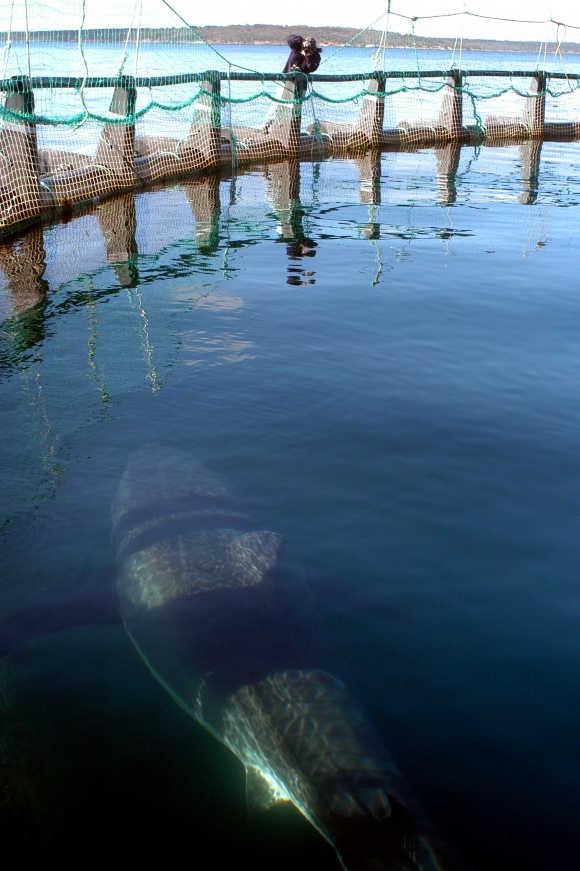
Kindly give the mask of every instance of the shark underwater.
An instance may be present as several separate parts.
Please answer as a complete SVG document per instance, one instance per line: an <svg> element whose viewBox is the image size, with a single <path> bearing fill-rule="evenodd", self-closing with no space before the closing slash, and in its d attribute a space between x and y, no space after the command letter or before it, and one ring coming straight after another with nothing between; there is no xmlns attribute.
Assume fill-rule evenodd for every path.
<svg viewBox="0 0 580 871"><path fill-rule="evenodd" d="M316 666L311 630L296 600L301 598L301 582L285 554L282 536L258 525L245 505L234 498L224 482L190 454L174 448L146 446L130 457L113 501L112 516L118 566L117 589L125 629L149 669L182 708L232 751L245 768L248 804L267 808L277 801L290 801L334 848L342 866L349 871L442 871L428 828L416 814L404 780L345 685L338 678Z"/></svg>

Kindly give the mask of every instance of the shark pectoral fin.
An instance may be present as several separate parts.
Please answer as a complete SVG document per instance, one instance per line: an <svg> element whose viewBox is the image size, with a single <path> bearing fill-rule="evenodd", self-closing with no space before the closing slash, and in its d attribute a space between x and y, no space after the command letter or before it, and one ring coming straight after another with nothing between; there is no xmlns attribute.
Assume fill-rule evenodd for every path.
<svg viewBox="0 0 580 871"><path fill-rule="evenodd" d="M278 804L290 801L290 797L285 794L274 784L255 766L247 766L245 770L246 774L246 801L248 813L255 814L268 811Z"/></svg>

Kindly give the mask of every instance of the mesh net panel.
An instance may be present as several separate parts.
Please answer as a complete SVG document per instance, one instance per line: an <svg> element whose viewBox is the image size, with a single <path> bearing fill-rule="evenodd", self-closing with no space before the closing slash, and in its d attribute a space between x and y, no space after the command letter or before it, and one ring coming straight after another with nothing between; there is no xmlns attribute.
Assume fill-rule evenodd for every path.
<svg viewBox="0 0 580 871"><path fill-rule="evenodd" d="M223 169L234 174L247 164L284 159L318 159L337 153L359 153L371 148L408 150L435 145L444 176L456 160L448 142L510 142L536 138L578 138L580 49L573 41L580 31L552 20L502 22L502 37L519 41L520 57L509 54L510 69L490 70L467 40L475 18L470 11L433 19L389 9L378 27L364 29L350 42L371 47L352 57L346 48L327 47L319 71L310 77L297 72L285 77L274 69L259 69L260 59L251 63L232 46L222 49L211 45L162 0L122 0L104 14L97 0L65 0L59 4L30 0L0 1L2 61L0 120L0 231L8 231L25 222L168 178ZM445 36L434 51L425 50L424 39L438 36ZM201 186L191 181L192 203L199 199ZM483 29L488 20L478 15L477 26ZM280 48L280 70L286 53Z"/></svg>

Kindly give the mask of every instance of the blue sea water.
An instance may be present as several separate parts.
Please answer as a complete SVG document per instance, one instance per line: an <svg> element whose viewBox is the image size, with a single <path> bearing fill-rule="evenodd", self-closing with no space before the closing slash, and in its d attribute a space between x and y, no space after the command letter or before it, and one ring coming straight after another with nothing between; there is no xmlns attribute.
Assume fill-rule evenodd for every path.
<svg viewBox="0 0 580 871"><path fill-rule="evenodd" d="M580 196L578 143L543 144L537 177L526 169L526 152L519 147L463 149L456 180L440 176L434 151L381 155L379 192L370 206L362 167L350 159L300 165L300 202L285 212L270 191L297 167L259 168L219 182L219 210L191 212L196 192L184 182L135 195L135 248L106 247L116 208L131 226L132 196L29 235L1 251L0 396L2 495L0 750L2 836L25 856L38 848L63 856L101 853L136 860L212 850L215 865L337 868L335 855L297 814L286 807L256 819L246 818L243 778L237 762L177 708L137 659L116 614L110 504L130 453L147 443L174 446L194 453L253 501L270 528L284 533L292 558L309 570L323 642L336 672L352 688L438 830L474 870L576 868L578 854L580 663L578 574L580 462L578 235ZM18 271L27 250L35 252L37 270ZM253 65L254 53L228 48Z"/></svg>

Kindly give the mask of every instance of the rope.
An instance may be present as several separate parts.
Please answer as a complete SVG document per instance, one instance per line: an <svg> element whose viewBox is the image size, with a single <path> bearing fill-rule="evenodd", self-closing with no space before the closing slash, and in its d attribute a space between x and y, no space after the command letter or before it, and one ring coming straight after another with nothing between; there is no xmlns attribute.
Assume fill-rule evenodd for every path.
<svg viewBox="0 0 580 871"><path fill-rule="evenodd" d="M412 31L412 36L413 48L415 56L416 65L418 78L419 88L421 87L421 77L420 63L417 46L416 39L415 25L415 21L412 21L411 27Z"/></svg>
<svg viewBox="0 0 580 871"><path fill-rule="evenodd" d="M545 19L532 19L512 18L504 16L497 16L471 11L467 9L450 12L425 15L419 15L413 16L403 13L395 11L391 8L391 14L401 19L413 22L424 20L431 20L451 18L466 16L482 20L509 23L529 24L534 25L550 24L563 25L569 29L580 30L580 25L574 25L562 22L552 17Z"/></svg>
<svg viewBox="0 0 580 871"><path fill-rule="evenodd" d="M383 19L385 13L381 13L378 17L340 46L336 47L334 51L326 52L321 62L320 67L337 54L341 52L344 48L348 47L368 31L373 28L377 23ZM389 1L389 8L390 6L390 0Z"/></svg>
<svg viewBox="0 0 580 871"><path fill-rule="evenodd" d="M561 48L561 39L560 32L563 27L565 32L565 25L558 23L556 26L556 37L557 43L555 51L555 55L558 59L562 72L566 73L563 62L563 54ZM568 78L566 78L570 91L574 90Z"/></svg>
<svg viewBox="0 0 580 871"><path fill-rule="evenodd" d="M19 121L31 124L77 126L89 119L110 125L121 124L133 124L155 108L168 112L175 112L187 108L204 96L212 98L211 92L201 87L195 94L180 102L166 104L154 99L145 106L132 114L121 116L104 115L91 110L83 103L84 111L67 117L50 116L34 113L19 112L0 105L0 118L10 121ZM294 99L284 99L264 90L260 90L245 97L237 97L220 95L220 102L229 106L246 104L258 99L265 98L275 103L287 106L303 104L309 101L318 100L330 104L341 105L357 101L366 96L387 98L403 93L423 92L434 95L449 86L445 81L433 83L420 79L419 73L417 85L404 84L398 87L377 92L364 88L345 97L331 97L312 88L301 97ZM508 86L499 88L489 93L475 93L464 85L456 89L474 101L489 100L511 93L524 98L533 96L529 90L522 89L511 81ZM545 93L555 99L580 88L580 80L566 79L566 88L560 91L546 86Z"/></svg>
<svg viewBox="0 0 580 871"><path fill-rule="evenodd" d="M28 0L25 0L24 4L25 10L26 36L26 48L27 56L28 76L31 77L31 69L30 46L30 41L28 13Z"/></svg>
<svg viewBox="0 0 580 871"><path fill-rule="evenodd" d="M81 13L81 20L79 25L78 40L78 45L79 51L84 67L84 73L79 92L80 97L84 110L80 119L77 123L79 124L83 123L86 118L89 117L90 113L85 101L84 90L85 82L89 75L88 64L84 52L83 39L82 35L86 14L86 0L82 0Z"/></svg>
<svg viewBox="0 0 580 871"><path fill-rule="evenodd" d="M432 20L459 17L463 15L483 20L494 21L508 23L518 23L540 25L538 24L560 23L551 17L548 19L526 19L512 18L501 16L488 15L483 13L473 12L467 9L450 12L425 15L419 15L413 16L403 13L397 12L391 9L391 14L399 18L410 21ZM573 25L566 25L572 28ZM580 29L580 25L578 27L574 29Z"/></svg>
<svg viewBox="0 0 580 871"><path fill-rule="evenodd" d="M235 195L235 185L234 180L237 175L238 165L238 140L233 131L232 116L231 108L232 104L231 85L231 64L228 70L228 96L227 100L228 110L228 124L230 133L231 153L232 179L232 183L233 195ZM233 202L230 197L230 202Z"/></svg>
<svg viewBox="0 0 580 871"><path fill-rule="evenodd" d="M135 0L131 20L127 30L127 34L123 48L123 51L120 63L118 69L117 75L121 76L123 72L125 64L127 60L129 52L129 42L132 30L134 25L137 8L139 0Z"/></svg>
<svg viewBox="0 0 580 871"><path fill-rule="evenodd" d="M161 0L162 4L166 6L183 24L195 34L197 38L207 46L230 67L236 67L236 68L244 71L255 72L255 70L232 62L224 55L211 43L204 39L204 38L200 31L186 19L166 0Z"/></svg>
<svg viewBox="0 0 580 871"><path fill-rule="evenodd" d="M384 14L384 26L381 35L379 45L373 57L373 68L379 70L384 70L385 68L386 51L388 40L389 14L390 10L390 0L387 0L386 10Z"/></svg>
<svg viewBox="0 0 580 871"><path fill-rule="evenodd" d="M389 39L389 26L392 15L408 21L414 59L416 81L410 85L402 73L402 84L372 94L366 87L346 96L333 96L319 92L310 80L306 91L298 97L289 100L268 91L262 79L260 88L250 93L234 95L231 74L234 68L261 75L257 72L230 60L202 37L199 31L167 0L161 0L162 4L202 42L227 64L227 91L219 95L220 105L226 109L234 162L243 143L238 141L233 132L235 120L232 116L232 109L261 99L287 106L309 104L312 111L314 133L321 137L320 123L315 101L338 106L358 101L367 96L392 97L398 94L436 94L448 85L443 81L421 79L420 49L417 44L416 25L420 20L453 19L462 16L497 22L516 22L535 25L548 24L556 28L554 56L565 75L565 89L546 86L545 93L555 98L579 89L580 82L569 78L564 67L564 55L562 44L568 29L580 29L553 19L517 19L474 12L467 9L418 16L396 11L388 0L382 13L334 51L324 53L323 64L358 40L382 20L383 26L375 55L375 64L385 66L385 57ZM87 0L81 0L77 42L83 70L78 90L82 111L66 114L26 113L0 106L0 119L45 125L77 127L89 120L109 124L134 124L152 110L178 112L187 109L203 97L216 98L202 87L194 93L188 93L180 100L170 103L154 98L151 86L148 102L132 114L123 116L88 109L86 100L87 80L89 76L89 67L85 50L85 23L87 19ZM138 68L142 37L143 0L134 0L132 18L123 43L119 73L123 72L127 62L131 37L135 34L135 74ZM471 102L478 126L483 126L477 106L483 101L501 97L510 93L522 97L530 97L530 93L510 80L507 86L502 85L487 93L478 93L463 82L460 90ZM4 49L4 65L6 69L13 36L14 0L11 0L9 24ZM462 33L455 37L451 59L452 63L462 59L463 37ZM545 39L539 44L536 64L546 68L548 43ZM26 49L30 75L30 40L27 28ZM25 0L24 6L28 25L28 7L30 0ZM547 72L547 83L551 75Z"/></svg>
<svg viewBox="0 0 580 871"><path fill-rule="evenodd" d="M9 56L12 44L12 30L14 7L15 0L11 0L9 23L8 29L6 35L6 42L4 48L3 70L2 77L5 79Z"/></svg>
<svg viewBox="0 0 580 871"><path fill-rule="evenodd" d="M141 26L142 16L143 0L139 0L139 16L137 34L135 50L135 69L134 74L137 78L138 70L138 64L140 48L141 36Z"/></svg>

